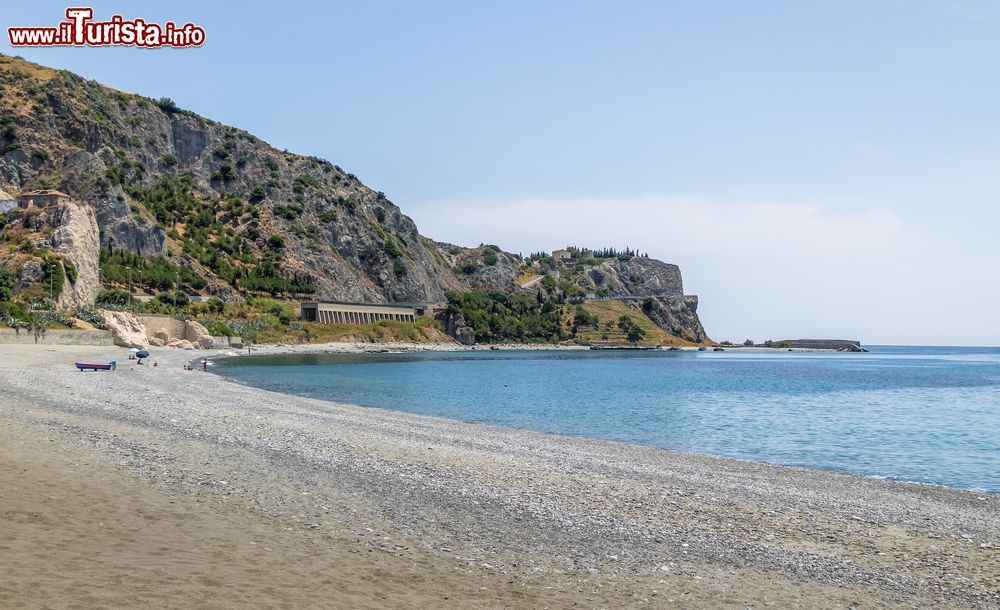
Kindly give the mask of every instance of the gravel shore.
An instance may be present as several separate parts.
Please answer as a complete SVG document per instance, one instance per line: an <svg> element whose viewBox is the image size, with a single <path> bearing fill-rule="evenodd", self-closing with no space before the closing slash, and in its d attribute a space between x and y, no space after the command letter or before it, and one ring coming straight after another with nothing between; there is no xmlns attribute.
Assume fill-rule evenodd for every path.
<svg viewBox="0 0 1000 610"><path fill-rule="evenodd" d="M638 446L504 429L283 395L246 387L200 371L184 371L183 362L220 353L157 351L158 367L137 366L109 348L6 346L0 347L0 410L5 438L42 439L133 485L167 495L196 516L208 510L222 511L221 521L246 519L294 539L289 548L323 547L357 575L374 555L384 570L413 576L396 584L409 592L390 599L366 592L325 602L335 606L421 605L511 607L914 607L1000 607L1000 496L709 457ZM114 373L77 373L70 365L78 358L117 358L120 367ZM0 575L0 592L21 590ZM277 585L276 599L295 599ZM323 605L303 598L296 606ZM168 605L186 605L182 594Z"/></svg>

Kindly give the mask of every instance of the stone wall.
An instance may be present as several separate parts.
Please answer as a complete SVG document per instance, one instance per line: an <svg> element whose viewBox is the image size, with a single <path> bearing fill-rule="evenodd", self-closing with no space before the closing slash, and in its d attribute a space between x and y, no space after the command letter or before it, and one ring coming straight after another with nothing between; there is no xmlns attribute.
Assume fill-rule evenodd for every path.
<svg viewBox="0 0 1000 610"><path fill-rule="evenodd" d="M70 330L56 329L47 331L36 339L33 333L29 330L0 329L0 344L29 344L58 345L80 345L113 346L114 342L111 330Z"/></svg>
<svg viewBox="0 0 1000 610"><path fill-rule="evenodd" d="M227 336L212 336L213 346L212 344L212 349L243 349L245 346L241 338L236 336L231 337Z"/></svg>

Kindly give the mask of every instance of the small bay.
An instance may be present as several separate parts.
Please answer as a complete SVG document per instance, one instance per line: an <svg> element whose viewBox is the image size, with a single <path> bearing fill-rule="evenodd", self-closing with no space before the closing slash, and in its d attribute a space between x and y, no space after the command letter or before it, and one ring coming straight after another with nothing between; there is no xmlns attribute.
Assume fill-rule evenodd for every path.
<svg viewBox="0 0 1000 610"><path fill-rule="evenodd" d="M733 458L835 470L853 474L1000 492L1000 349L874 346L868 354L789 352L622 352L553 350L429 352L393 354L322 353L231 357L217 362L216 371L248 385L303 396L501 426L627 442Z"/></svg>

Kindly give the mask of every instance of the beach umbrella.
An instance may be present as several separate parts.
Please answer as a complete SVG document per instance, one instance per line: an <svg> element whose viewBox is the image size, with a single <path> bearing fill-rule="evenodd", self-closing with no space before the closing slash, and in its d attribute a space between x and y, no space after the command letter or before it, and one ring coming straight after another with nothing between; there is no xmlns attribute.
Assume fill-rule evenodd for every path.
<svg viewBox="0 0 1000 610"><path fill-rule="evenodd" d="M143 351L139 348L133 347L128 350L128 351L132 353L136 353L140 351Z"/></svg>
<svg viewBox="0 0 1000 610"><path fill-rule="evenodd" d="M150 357L150 353L148 351L144 350L140 350L136 352L136 357L139 358L148 358Z"/></svg>

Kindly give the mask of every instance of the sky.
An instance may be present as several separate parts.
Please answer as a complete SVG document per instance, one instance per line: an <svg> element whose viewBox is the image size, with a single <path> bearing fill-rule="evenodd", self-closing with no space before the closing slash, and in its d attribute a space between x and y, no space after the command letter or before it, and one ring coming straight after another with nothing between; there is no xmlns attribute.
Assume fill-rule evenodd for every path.
<svg viewBox="0 0 1000 610"><path fill-rule="evenodd" d="M688 2L403 2L241 3L239 12L211 2L92 2L96 16L196 23L206 30L206 44L194 49L79 48L11 49L5 35L0 51L80 74L118 89L175 100L180 107L247 130L279 148L332 160L387 195L433 239L466 245L490 243L524 254L568 245L630 247L681 266L687 293L700 295L699 313L709 335L718 340L837 337L877 344L1000 345L1000 3L990 1ZM4 6L0 27L56 25L67 5L38 0Z"/></svg>

